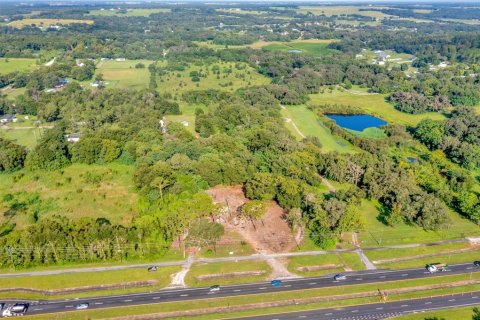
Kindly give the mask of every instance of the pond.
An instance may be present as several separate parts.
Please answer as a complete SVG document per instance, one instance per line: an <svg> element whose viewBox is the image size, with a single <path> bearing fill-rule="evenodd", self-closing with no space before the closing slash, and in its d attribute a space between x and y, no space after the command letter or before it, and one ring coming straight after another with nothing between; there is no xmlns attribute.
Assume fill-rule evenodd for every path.
<svg viewBox="0 0 480 320"><path fill-rule="evenodd" d="M336 124L343 128L358 131L364 131L365 129L374 127L377 128L387 124L387 122L379 118L369 115L364 114L356 115L327 114L326 116L330 119L335 120Z"/></svg>

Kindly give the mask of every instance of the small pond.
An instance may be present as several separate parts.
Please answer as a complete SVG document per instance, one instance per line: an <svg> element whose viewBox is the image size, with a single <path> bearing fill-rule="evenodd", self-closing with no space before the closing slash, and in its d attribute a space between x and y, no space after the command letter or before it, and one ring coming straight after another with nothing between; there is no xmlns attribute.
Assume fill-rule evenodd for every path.
<svg viewBox="0 0 480 320"><path fill-rule="evenodd" d="M356 115L348 115L330 114L325 115L330 119L335 120L336 124L343 128L358 131L362 131L368 128L376 127L377 128L387 124L387 122L379 118L369 115L364 114Z"/></svg>

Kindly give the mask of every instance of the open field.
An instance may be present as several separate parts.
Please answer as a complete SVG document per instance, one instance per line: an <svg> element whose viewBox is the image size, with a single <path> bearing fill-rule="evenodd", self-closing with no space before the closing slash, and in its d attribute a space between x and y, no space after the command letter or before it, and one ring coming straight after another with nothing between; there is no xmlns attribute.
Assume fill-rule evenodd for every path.
<svg viewBox="0 0 480 320"><path fill-rule="evenodd" d="M216 12L230 13L237 14L248 14L259 15L266 14L266 12L262 11L251 10L247 10L239 8L221 8L219 9L215 9Z"/></svg>
<svg viewBox="0 0 480 320"><path fill-rule="evenodd" d="M0 129L0 137L2 136L18 144L26 147L31 150L35 147L42 134L45 129L39 128L24 128L20 129Z"/></svg>
<svg viewBox="0 0 480 320"><path fill-rule="evenodd" d="M296 106L285 106L285 108L281 110L283 116L287 119L291 119L291 121L286 123L287 128L292 132L292 134L298 138L303 138L298 132L293 125L293 122L301 133L306 136L313 136L318 138L322 145L322 149L326 152L334 151L343 152L354 152L355 148L346 141L339 137L332 135L329 129L325 126L322 123L315 114L304 105L300 105Z"/></svg>
<svg viewBox="0 0 480 320"><path fill-rule="evenodd" d="M115 9L111 10L91 10L88 15L99 16L109 16L128 17L132 16L137 17L147 17L151 15L151 14L162 13L167 13L171 12L171 10L167 8L159 8L155 9L129 9L124 13L119 11Z"/></svg>
<svg viewBox="0 0 480 320"><path fill-rule="evenodd" d="M393 105L386 102L386 96L381 94L365 94L356 87L355 91L351 91L335 89L331 91L326 88L324 93L314 94L310 95L309 105L321 105L323 104L358 107L368 114L376 116L390 123L414 126L423 119L428 118L436 120L441 120L445 117L441 114L432 112L415 115L404 113L395 109Z"/></svg>
<svg viewBox="0 0 480 320"><path fill-rule="evenodd" d="M203 264L194 264L190 269L185 279L186 284L191 287L198 287L216 285L225 285L241 283L265 281L271 272L271 269L267 263L263 261L239 261L237 262L223 262ZM233 277L228 275L234 272L261 272L261 275L248 275L237 276ZM208 275L216 275L221 276L223 273L224 277L219 277L212 279L200 279L197 277Z"/></svg>
<svg viewBox="0 0 480 320"><path fill-rule="evenodd" d="M37 67L35 59L21 58L0 58L0 74L6 74L17 71L20 72L25 71L29 71Z"/></svg>
<svg viewBox="0 0 480 320"><path fill-rule="evenodd" d="M271 46L271 48L277 47L280 49L291 50L291 46L309 47L311 52L314 48L318 49L324 47L337 40L331 39L306 39L304 40L295 40L287 42L275 41L257 41L251 44L242 45L234 46L227 46L230 48L246 48L259 49ZM197 41L196 44L200 46L215 49L224 49L226 45L220 45L216 44L211 41L205 41L201 42Z"/></svg>
<svg viewBox="0 0 480 320"><path fill-rule="evenodd" d="M286 51L298 53L305 53L309 55L316 56L327 55L333 53L335 50L328 49L328 44L332 41L310 42L300 42L294 41L296 42L284 42L274 43L263 46L263 50L272 51Z"/></svg>
<svg viewBox="0 0 480 320"><path fill-rule="evenodd" d="M128 60L124 61L107 60L101 61L97 64L95 75L101 74L105 82L107 88L119 88L142 89L147 87L149 83L149 78L150 74L148 70L148 65L154 62L153 61L145 60ZM137 63L143 63L146 68L134 68Z"/></svg>
<svg viewBox="0 0 480 320"><path fill-rule="evenodd" d="M134 167L112 163L108 165L95 165L73 164L60 171L45 171L25 172L20 176L16 173L2 175L0 187L0 199L7 194L13 194L15 202L28 202L27 207L16 211L13 217L7 218L3 214L0 218L0 223L8 222L15 223L19 229L31 223L33 212L41 212L41 216L47 216L61 213L69 217L76 219L87 216L94 218L104 217L114 223L129 224L135 212L135 207L137 200L137 194L133 192L132 174ZM8 210L11 202L2 201L0 205L2 211Z"/></svg>
<svg viewBox="0 0 480 320"><path fill-rule="evenodd" d="M310 256L298 256L290 258L287 268L290 272L306 277L324 276L323 275L342 273L341 272L354 270L357 271L366 269L360 258L355 252L345 252L338 254L330 254Z"/></svg>
<svg viewBox="0 0 480 320"><path fill-rule="evenodd" d="M300 6L297 12L302 13L306 13L310 12L315 15L336 16L342 16L355 14L379 19L383 19L391 16L378 11L369 11L367 10L372 8L365 6ZM373 7L376 8L381 8L379 7ZM366 11L361 11L365 9Z"/></svg>
<svg viewBox="0 0 480 320"><path fill-rule="evenodd" d="M437 241L449 239L457 239L472 235L480 235L480 228L472 222L459 216L457 213L450 211L450 216L451 222L445 230L433 231L427 231L417 226L404 224L400 224L394 227L389 227L378 220L380 207L378 203L371 201L363 200L359 210L364 214L367 224L366 229L359 234L360 244L365 247L385 246L398 244L421 243Z"/></svg>
<svg viewBox="0 0 480 320"><path fill-rule="evenodd" d="M87 24L91 25L95 22L92 20L67 19L43 19L33 18L24 19L13 21L8 24L9 26L17 28L22 28L26 26L34 25L38 27L48 27L54 25L59 25L82 24Z"/></svg>

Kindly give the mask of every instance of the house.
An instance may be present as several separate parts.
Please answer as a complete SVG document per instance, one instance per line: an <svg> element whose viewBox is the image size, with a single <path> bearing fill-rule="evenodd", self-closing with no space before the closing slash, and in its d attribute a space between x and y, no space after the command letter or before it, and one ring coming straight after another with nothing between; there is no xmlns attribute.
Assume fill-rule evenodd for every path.
<svg viewBox="0 0 480 320"><path fill-rule="evenodd" d="M66 134L65 137L68 143L69 142L78 142L80 139L80 134L78 133L74 133L72 134Z"/></svg>
<svg viewBox="0 0 480 320"><path fill-rule="evenodd" d="M184 121L186 120L180 122L183 126L188 127L189 125L188 121Z"/></svg>
<svg viewBox="0 0 480 320"><path fill-rule="evenodd" d="M4 123L17 122L17 119L15 115L7 114L8 115L4 115L0 120L0 123Z"/></svg>
<svg viewBox="0 0 480 320"><path fill-rule="evenodd" d="M97 80L95 81L90 85L93 87L100 87L102 83L101 81Z"/></svg>

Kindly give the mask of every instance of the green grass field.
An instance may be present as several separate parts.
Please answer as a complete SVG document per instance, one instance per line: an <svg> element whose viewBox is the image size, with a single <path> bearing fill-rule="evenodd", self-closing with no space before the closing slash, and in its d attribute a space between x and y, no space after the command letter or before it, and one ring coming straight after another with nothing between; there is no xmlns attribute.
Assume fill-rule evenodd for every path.
<svg viewBox="0 0 480 320"><path fill-rule="evenodd" d="M0 130L0 135L13 142L26 147L31 150L35 147L42 134L45 129L39 128L26 128L24 129L8 129L4 130L4 129Z"/></svg>
<svg viewBox="0 0 480 320"><path fill-rule="evenodd" d="M330 130L319 120L315 113L310 110L304 105L300 105L296 106L285 106L285 109L280 110L285 119L291 119L291 121L286 123L287 128L300 140L302 137L292 124L294 123L300 132L304 135L317 137L322 144L322 148L325 152L336 151L344 153L353 152L357 149L344 140L331 134Z"/></svg>
<svg viewBox="0 0 480 320"><path fill-rule="evenodd" d="M306 13L310 12L315 15L336 16L342 16L355 14L380 19L391 17L391 16L383 13L379 11L360 11L360 9L370 9L366 6L351 6L300 6L297 10L298 13Z"/></svg>
<svg viewBox="0 0 480 320"><path fill-rule="evenodd" d="M359 234L359 239L363 247L373 247L400 244L421 243L460 238L471 235L480 235L480 227L476 225L468 220L461 217L456 213L450 211L450 215L451 222L446 229L437 231L427 231L417 226L413 225L401 224L394 227L387 226L378 220L379 212L379 204L372 201L363 200L360 210L364 215L367 223L366 229Z"/></svg>
<svg viewBox="0 0 480 320"><path fill-rule="evenodd" d="M365 90L357 87L349 91L334 89L331 93L327 88L323 94L322 93L310 95L310 100L308 104L313 105L321 105L323 104L352 106L360 108L366 113L379 117L387 122L405 125L409 125L413 126L423 119L428 118L439 120L445 119L443 115L438 113L427 113L415 115L404 113L395 109L394 106L385 101L386 96L379 94L367 94Z"/></svg>
<svg viewBox="0 0 480 320"><path fill-rule="evenodd" d="M76 219L86 216L94 218L105 217L113 223L121 223L128 226L135 213L135 206L137 202L137 195L133 190L132 176L134 167L112 163L108 165L95 165L73 164L60 171L47 171L23 172L23 176L19 179L17 173L1 175L0 192L0 200L7 194L12 194L18 197L19 201L23 201L33 195L38 195L39 200L32 204L24 211L20 210L10 219L2 215L0 219L0 223L8 221L16 223L18 228L22 228L31 223L31 210L37 209L43 217L60 213L71 218ZM0 211L5 212L8 208L8 202L0 202Z"/></svg>
<svg viewBox="0 0 480 320"><path fill-rule="evenodd" d="M47 27L53 25L59 25L82 24L92 24L95 22L92 20L66 19L46 19L30 18L19 20L10 22L8 25L12 27L18 28L22 28L26 26L34 25L38 27Z"/></svg>
<svg viewBox="0 0 480 320"><path fill-rule="evenodd" d="M186 276L185 281L188 286L195 287L199 287L215 285L223 285L253 282L265 281L272 271L270 267L265 261L239 261L237 262L223 262L203 264L194 264L190 269ZM204 280L197 279L198 276L207 275L212 275L229 274L233 272L250 272L252 271L262 271L262 275L247 275L235 277L229 277Z"/></svg>
<svg viewBox="0 0 480 320"><path fill-rule="evenodd" d="M390 319L399 320L421 320L430 319L434 320L434 317L436 317L440 320L444 319L447 320L455 320L459 319L466 320L470 320L473 314L472 310L474 306L470 306L472 307L456 308L442 310L430 311L414 314L392 318Z"/></svg>
<svg viewBox="0 0 480 320"><path fill-rule="evenodd" d="M282 43L275 43L264 46L262 50L271 51L288 51L292 52L305 53L309 55L316 56L329 55L335 51L328 48L328 44L331 42L284 42Z"/></svg>
<svg viewBox="0 0 480 320"><path fill-rule="evenodd" d="M132 16L139 17L147 17L151 15L151 14L162 13L167 13L171 12L171 10L167 8L159 8L157 9L127 9L127 13L122 13L117 10L93 10L89 12L89 15L98 16L109 16L128 17Z"/></svg>
<svg viewBox="0 0 480 320"><path fill-rule="evenodd" d="M37 67L35 59L21 58L0 58L0 74L6 74L17 71L21 72L24 71L29 71Z"/></svg>
<svg viewBox="0 0 480 320"><path fill-rule="evenodd" d="M148 65L154 62L153 61L145 60L128 60L124 61L107 60L98 62L95 75L101 74L106 84L105 84L107 88L120 88L141 89L148 87L150 74L148 70ZM143 63L146 67L138 69L134 67L139 63Z"/></svg>

